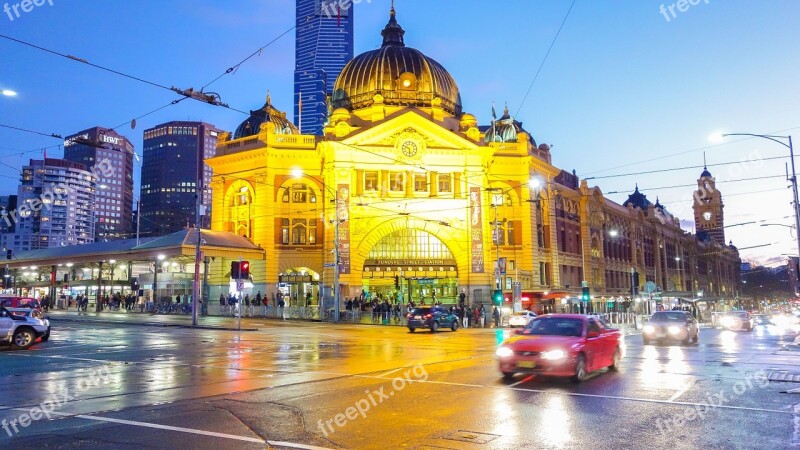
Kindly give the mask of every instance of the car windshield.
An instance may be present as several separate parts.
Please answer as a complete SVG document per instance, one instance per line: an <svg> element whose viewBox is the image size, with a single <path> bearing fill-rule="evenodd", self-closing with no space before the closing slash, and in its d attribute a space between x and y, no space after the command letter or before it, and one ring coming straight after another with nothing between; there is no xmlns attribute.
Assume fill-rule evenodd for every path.
<svg viewBox="0 0 800 450"><path fill-rule="evenodd" d="M651 321L656 322L682 322L686 321L687 317L684 312L679 312L666 311L662 312L655 312L651 318Z"/></svg>
<svg viewBox="0 0 800 450"><path fill-rule="evenodd" d="M746 312L742 311L731 311L727 313L727 315L736 317L745 318L746 318L748 314Z"/></svg>
<svg viewBox="0 0 800 450"><path fill-rule="evenodd" d="M529 312L525 311L523 312L517 312L513 314L516 316L526 316L530 314Z"/></svg>
<svg viewBox="0 0 800 450"><path fill-rule="evenodd" d="M564 336L579 337L582 335L583 323L580 319L551 317L541 317L531 321L523 334L530 335L543 335Z"/></svg>

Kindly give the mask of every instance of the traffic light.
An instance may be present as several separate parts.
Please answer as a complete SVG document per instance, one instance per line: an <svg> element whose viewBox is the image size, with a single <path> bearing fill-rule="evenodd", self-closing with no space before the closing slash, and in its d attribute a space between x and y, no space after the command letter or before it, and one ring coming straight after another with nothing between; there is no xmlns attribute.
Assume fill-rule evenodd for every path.
<svg viewBox="0 0 800 450"><path fill-rule="evenodd" d="M239 279L243 279L246 280L250 278L250 266L249 261L241 261L240 266L240 270Z"/></svg>
<svg viewBox="0 0 800 450"><path fill-rule="evenodd" d="M589 302L591 300L590 289L589 287L582 287L581 301L585 302Z"/></svg>
<svg viewBox="0 0 800 450"><path fill-rule="evenodd" d="M400 287L400 280L398 275L395 275L394 278L394 284L396 289L399 289Z"/></svg>
<svg viewBox="0 0 800 450"><path fill-rule="evenodd" d="M494 306L501 306L503 302L504 299L502 290L496 289L498 290L494 290L492 298Z"/></svg>
<svg viewBox="0 0 800 450"><path fill-rule="evenodd" d="M240 262L238 261L232 261L231 264L231 278L234 279L240 279L239 272L240 274Z"/></svg>

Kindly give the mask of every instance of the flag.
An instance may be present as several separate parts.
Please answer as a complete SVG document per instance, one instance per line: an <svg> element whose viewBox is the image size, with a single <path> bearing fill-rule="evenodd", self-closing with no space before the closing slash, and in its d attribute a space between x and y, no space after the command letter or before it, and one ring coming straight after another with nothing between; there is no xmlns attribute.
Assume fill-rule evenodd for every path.
<svg viewBox="0 0 800 450"><path fill-rule="evenodd" d="M496 121L497 117L496 116L496 112L494 102L492 104L492 141L496 141Z"/></svg>

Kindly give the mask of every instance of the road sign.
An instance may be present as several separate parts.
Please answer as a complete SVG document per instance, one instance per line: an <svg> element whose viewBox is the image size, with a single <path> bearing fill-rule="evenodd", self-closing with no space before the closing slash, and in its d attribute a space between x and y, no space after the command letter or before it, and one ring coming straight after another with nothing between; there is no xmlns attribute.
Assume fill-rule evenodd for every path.
<svg viewBox="0 0 800 450"><path fill-rule="evenodd" d="M653 293L656 292L657 288L656 284L652 281L648 281L645 285L645 292L649 293Z"/></svg>
<svg viewBox="0 0 800 450"><path fill-rule="evenodd" d="M336 265L335 263L324 263L324 265L322 266L330 268L337 266Z"/></svg>
<svg viewBox="0 0 800 450"><path fill-rule="evenodd" d="M238 292L244 290L244 281L242 280L237 280L236 283Z"/></svg>

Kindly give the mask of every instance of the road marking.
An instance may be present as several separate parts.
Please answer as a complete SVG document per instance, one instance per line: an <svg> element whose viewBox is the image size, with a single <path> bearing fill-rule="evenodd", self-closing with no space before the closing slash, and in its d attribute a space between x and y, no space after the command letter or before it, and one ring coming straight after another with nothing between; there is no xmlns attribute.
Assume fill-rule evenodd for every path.
<svg viewBox="0 0 800 450"><path fill-rule="evenodd" d="M529 381L534 378L534 375L529 375L521 380L510 385L508 386L510 387L514 387L518 385Z"/></svg>
<svg viewBox="0 0 800 450"><path fill-rule="evenodd" d="M723 409L775 413L787 415L794 415L795 413L791 411L747 407L726 405L711 405L703 403L685 402L680 402L665 400L595 394L563 392L505 386L482 385L428 380L415 380L414 383L421 383L440 384L453 386L483 388L500 389L509 389L526 392L577 397L597 398L626 401L661 404L676 405L699 407L705 407L711 409ZM356 375L357 377L366 378L378 378L380 377L365 375Z"/></svg>
<svg viewBox="0 0 800 450"><path fill-rule="evenodd" d="M260 438L255 438L188 428L156 424L97 416L83 415L72 416L81 419L103 422L115 423L125 425L134 426L186 433L242 441L258 443L304 450L333 450L329 448L281 441L266 441Z"/></svg>

